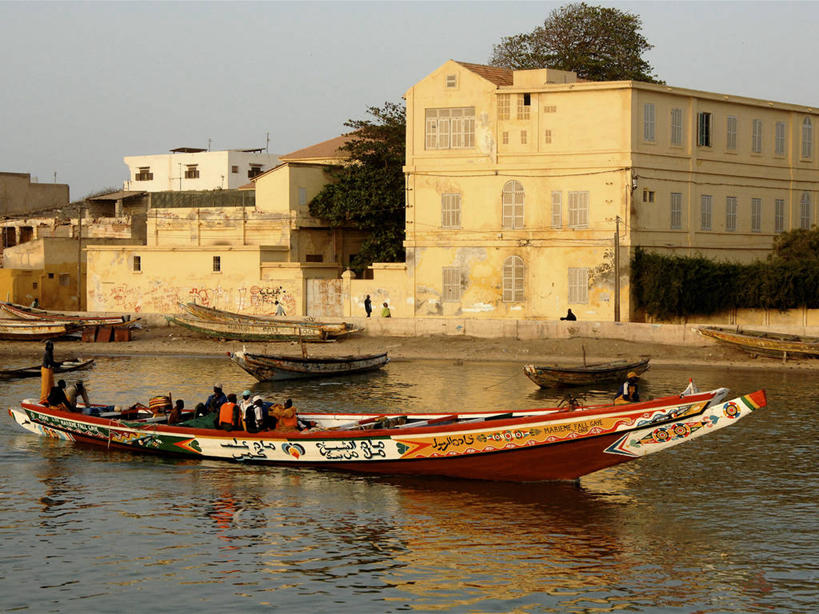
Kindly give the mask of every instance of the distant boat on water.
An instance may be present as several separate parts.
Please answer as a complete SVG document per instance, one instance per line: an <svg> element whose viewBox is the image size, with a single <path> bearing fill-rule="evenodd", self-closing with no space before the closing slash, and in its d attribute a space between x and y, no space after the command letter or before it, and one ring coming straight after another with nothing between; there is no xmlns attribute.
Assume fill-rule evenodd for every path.
<svg viewBox="0 0 819 614"><path fill-rule="evenodd" d="M243 350L229 354L232 361L260 381L272 381L349 375L379 369L385 366L389 360L386 352L373 354L327 357L317 357L257 354L249 353Z"/></svg>
<svg viewBox="0 0 819 614"><path fill-rule="evenodd" d="M819 338L772 332L735 329L720 327L701 327L697 329L701 335L709 337L723 343L740 349L754 355L763 355L786 359L791 358L819 357Z"/></svg>
<svg viewBox="0 0 819 614"><path fill-rule="evenodd" d="M542 388L565 386L579 386L610 382L624 379L628 373L633 371L639 375L648 369L650 357L634 361L628 361L622 360L609 362L578 365L556 366L542 366L531 364L524 365L524 372L528 378Z"/></svg>

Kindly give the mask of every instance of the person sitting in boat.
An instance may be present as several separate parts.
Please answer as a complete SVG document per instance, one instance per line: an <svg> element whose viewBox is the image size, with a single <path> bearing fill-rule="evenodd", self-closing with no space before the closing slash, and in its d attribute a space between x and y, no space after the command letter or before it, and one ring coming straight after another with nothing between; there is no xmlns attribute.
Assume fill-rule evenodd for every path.
<svg viewBox="0 0 819 614"><path fill-rule="evenodd" d="M298 430L298 419L296 409L293 404L291 399L287 399L283 406L277 404L274 408L274 416L276 419L276 430L283 431L293 431Z"/></svg>
<svg viewBox="0 0 819 614"><path fill-rule="evenodd" d="M228 397L223 393L221 384L215 384L213 388L213 393L206 399L205 406L209 413L214 413L219 412L223 404L228 401Z"/></svg>
<svg viewBox="0 0 819 614"><path fill-rule="evenodd" d="M242 429L242 414L237 403L237 397L233 392L227 396L227 400L219 409L217 428L229 431Z"/></svg>
<svg viewBox="0 0 819 614"><path fill-rule="evenodd" d="M51 390L44 404L49 407L66 411L76 411L76 409L68 399L65 393L66 385L66 381L61 379Z"/></svg>
<svg viewBox="0 0 819 614"><path fill-rule="evenodd" d="M46 400L54 386L54 368L58 367L60 363L56 362L54 358L54 343L49 340L45 342L45 348L42 362L41 373L41 394L40 398L41 402Z"/></svg>
<svg viewBox="0 0 819 614"><path fill-rule="evenodd" d="M177 424L182 421L182 413L184 409L184 401L180 399L175 400L175 405L168 415L168 424L173 425Z"/></svg>
<svg viewBox="0 0 819 614"><path fill-rule="evenodd" d="M258 431L275 429L276 425L276 419L270 413L261 396L257 395L252 399L257 421Z"/></svg>
<svg viewBox="0 0 819 614"><path fill-rule="evenodd" d="M77 403L76 402L78 397L82 399L85 405L85 413L90 412L90 403L87 391L82 380L80 379L68 386L65 393L68 400L72 406L76 407Z"/></svg>
<svg viewBox="0 0 819 614"><path fill-rule="evenodd" d="M194 418L198 418L206 415L209 413L204 403L198 403L195 407L194 414Z"/></svg>
<svg viewBox="0 0 819 614"><path fill-rule="evenodd" d="M636 402L640 401L637 385L639 377L636 372L632 371L627 374L627 378L620 388L615 398L614 403L617 404L622 404Z"/></svg>
<svg viewBox="0 0 819 614"><path fill-rule="evenodd" d="M253 405L253 402L251 398L251 390L244 390L242 394L242 399L239 403L239 406L243 413L244 414L247 410L247 409Z"/></svg>

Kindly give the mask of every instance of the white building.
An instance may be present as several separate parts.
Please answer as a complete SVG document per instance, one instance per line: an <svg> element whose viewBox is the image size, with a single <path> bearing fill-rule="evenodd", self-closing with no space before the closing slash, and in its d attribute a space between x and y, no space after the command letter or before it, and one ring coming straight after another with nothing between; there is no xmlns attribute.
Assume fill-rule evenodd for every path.
<svg viewBox="0 0 819 614"><path fill-rule="evenodd" d="M162 154L124 157L124 162L129 168L129 179L123 182L124 190L153 192L228 189L236 189L246 184L257 175L278 165L278 154L265 153L262 149L209 151L204 149L182 147L171 150L171 154Z"/></svg>

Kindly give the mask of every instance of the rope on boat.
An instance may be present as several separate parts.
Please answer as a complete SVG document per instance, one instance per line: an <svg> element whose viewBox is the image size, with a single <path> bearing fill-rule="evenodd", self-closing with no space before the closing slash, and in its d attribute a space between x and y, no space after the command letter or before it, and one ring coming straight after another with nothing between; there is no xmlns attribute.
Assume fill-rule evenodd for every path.
<svg viewBox="0 0 819 614"><path fill-rule="evenodd" d="M501 381L483 388L485 390L487 390L494 387L505 383L518 376L520 374L515 374Z"/></svg>

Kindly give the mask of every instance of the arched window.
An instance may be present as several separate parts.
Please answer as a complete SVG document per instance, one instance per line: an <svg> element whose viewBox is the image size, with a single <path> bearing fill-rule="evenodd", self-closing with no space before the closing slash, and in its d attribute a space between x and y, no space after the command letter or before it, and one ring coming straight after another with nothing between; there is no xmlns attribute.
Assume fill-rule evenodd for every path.
<svg viewBox="0 0 819 614"><path fill-rule="evenodd" d="M524 301L524 264L522 259L517 256L511 256L504 261L503 272L503 302L520 302Z"/></svg>
<svg viewBox="0 0 819 614"><path fill-rule="evenodd" d="M810 193L806 191L802 193L800 204L800 228L803 229L809 230L811 226L812 210Z"/></svg>
<svg viewBox="0 0 819 614"><path fill-rule="evenodd" d="M502 201L502 224L503 228L514 229L523 228L524 224L524 205L525 193L522 185L519 181L513 180L508 182L503 186Z"/></svg>
<svg viewBox="0 0 819 614"><path fill-rule="evenodd" d="M812 123L810 117L805 117L802 124L802 146L801 157L807 159L812 158L812 152L813 148L812 143Z"/></svg>

